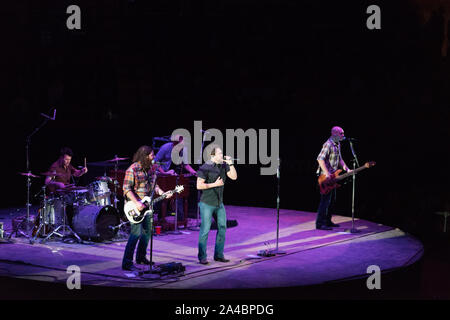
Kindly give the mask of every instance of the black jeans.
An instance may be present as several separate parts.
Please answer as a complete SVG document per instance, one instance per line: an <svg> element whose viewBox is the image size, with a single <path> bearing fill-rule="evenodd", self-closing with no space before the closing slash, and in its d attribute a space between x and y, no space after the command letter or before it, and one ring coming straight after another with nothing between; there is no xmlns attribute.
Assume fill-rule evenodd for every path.
<svg viewBox="0 0 450 320"><path fill-rule="evenodd" d="M321 195L321 197L317 214L316 223L316 227L326 226L327 225L331 224L331 216L332 216L329 210L330 205L335 198L336 193L335 195L336 190L335 189L324 195Z"/></svg>

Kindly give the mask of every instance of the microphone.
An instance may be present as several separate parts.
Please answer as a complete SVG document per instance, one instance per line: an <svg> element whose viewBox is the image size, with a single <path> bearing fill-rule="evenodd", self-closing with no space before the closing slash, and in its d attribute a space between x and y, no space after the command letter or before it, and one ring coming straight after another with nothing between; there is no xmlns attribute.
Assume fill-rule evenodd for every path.
<svg viewBox="0 0 450 320"><path fill-rule="evenodd" d="M224 159L225 160L239 161L241 159L237 158L230 158L232 157L228 158L225 159L225 156Z"/></svg>
<svg viewBox="0 0 450 320"><path fill-rule="evenodd" d="M166 163L163 162L158 162L154 160L152 160L152 164L162 165Z"/></svg>
<svg viewBox="0 0 450 320"><path fill-rule="evenodd" d="M344 140L353 141L359 141L359 140L354 138L348 137L344 137L343 141Z"/></svg>
<svg viewBox="0 0 450 320"><path fill-rule="evenodd" d="M42 113L41 114L42 116L50 120L55 120L56 118L56 109L54 109L54 112L53 117L48 116Z"/></svg>

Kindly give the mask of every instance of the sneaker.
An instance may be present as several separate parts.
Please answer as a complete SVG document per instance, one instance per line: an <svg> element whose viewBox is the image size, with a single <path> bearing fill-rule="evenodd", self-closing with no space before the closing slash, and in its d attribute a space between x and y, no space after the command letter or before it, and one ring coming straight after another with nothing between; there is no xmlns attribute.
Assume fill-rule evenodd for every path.
<svg viewBox="0 0 450 320"><path fill-rule="evenodd" d="M133 265L129 265L131 266L122 266L122 270L129 271L139 271L140 269Z"/></svg>
<svg viewBox="0 0 450 320"><path fill-rule="evenodd" d="M203 259L199 261L199 263L205 265L209 264L209 262L205 259Z"/></svg>
<svg viewBox="0 0 450 320"><path fill-rule="evenodd" d="M215 261L224 262L224 263L229 262L231 261L227 259L226 260L223 256L222 258L214 258Z"/></svg>
<svg viewBox="0 0 450 320"><path fill-rule="evenodd" d="M331 222L326 225L329 227L340 227L340 225L338 224L336 224L332 222Z"/></svg>
<svg viewBox="0 0 450 320"><path fill-rule="evenodd" d="M316 226L316 229L321 230L332 230L332 228L328 226L323 225L321 226Z"/></svg>

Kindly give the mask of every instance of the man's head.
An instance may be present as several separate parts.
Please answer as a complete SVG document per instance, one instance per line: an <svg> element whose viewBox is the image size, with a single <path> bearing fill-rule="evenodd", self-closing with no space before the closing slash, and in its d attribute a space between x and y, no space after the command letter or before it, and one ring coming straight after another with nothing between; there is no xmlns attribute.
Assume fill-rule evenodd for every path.
<svg viewBox="0 0 450 320"><path fill-rule="evenodd" d="M73 156L73 153L71 149L67 147L63 147L60 151L60 154L61 164L66 167L69 166L70 163Z"/></svg>
<svg viewBox="0 0 450 320"><path fill-rule="evenodd" d="M136 152L133 157L133 162L140 162L142 166L146 171L150 168L152 160L154 160L154 152L152 148L152 147L144 145L139 148Z"/></svg>
<svg viewBox="0 0 450 320"><path fill-rule="evenodd" d="M176 135L172 137L172 142L174 147L175 146L179 144L179 143L183 143L183 136L179 135Z"/></svg>
<svg viewBox="0 0 450 320"><path fill-rule="evenodd" d="M334 142L338 142L344 140L344 131L341 127L337 126L334 126L331 130L331 138Z"/></svg>
<svg viewBox="0 0 450 320"><path fill-rule="evenodd" d="M210 151L211 161L212 161L216 163L223 163L223 152L220 146L216 144L214 144L210 146L211 150Z"/></svg>

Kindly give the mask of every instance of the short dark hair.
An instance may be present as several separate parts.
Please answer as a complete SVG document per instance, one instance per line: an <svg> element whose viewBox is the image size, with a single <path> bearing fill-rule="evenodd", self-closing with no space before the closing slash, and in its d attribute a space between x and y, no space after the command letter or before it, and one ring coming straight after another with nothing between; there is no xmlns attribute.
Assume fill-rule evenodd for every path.
<svg viewBox="0 0 450 320"><path fill-rule="evenodd" d="M61 158L62 156L67 155L71 157L73 157L73 153L71 149L67 147L63 147L62 149L61 147L60 154Z"/></svg>
<svg viewBox="0 0 450 320"><path fill-rule="evenodd" d="M220 146L217 144L213 144L208 147L211 148L210 153L211 156L215 156L216 154L216 149L218 149L218 148L222 150L221 146Z"/></svg>

